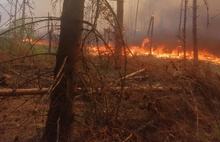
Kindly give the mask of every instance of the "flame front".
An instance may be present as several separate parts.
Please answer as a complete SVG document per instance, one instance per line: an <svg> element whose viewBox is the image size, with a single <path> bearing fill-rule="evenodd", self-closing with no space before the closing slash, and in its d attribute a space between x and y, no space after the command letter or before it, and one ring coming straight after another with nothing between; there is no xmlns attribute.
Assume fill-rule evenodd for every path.
<svg viewBox="0 0 220 142"><path fill-rule="evenodd" d="M183 59L184 57L184 53L181 51L180 53L180 48L182 47L178 47L171 52L167 52L165 46L166 45L161 45L156 48L157 49L152 48L152 50L151 55L152 55L157 58L170 59ZM130 57L131 56L133 55L140 56L145 56L150 55L150 51L149 44L150 41L147 37L143 42L141 46L142 47L137 46L133 46L127 47L130 49L126 49L126 51ZM95 56L102 55L110 55L114 53L114 45L110 43L106 46L104 45L99 47L95 46L88 46L86 49L89 55ZM202 50L198 51L199 56L199 60L216 64L220 64L220 58L216 56L215 56L206 50ZM32 39L23 39L23 42L28 42L32 44L43 45L48 45L48 41L44 40L38 41L36 41ZM186 55L187 59L193 59L193 51L186 51ZM52 45L54 46L57 44L52 42Z"/></svg>
<svg viewBox="0 0 220 142"><path fill-rule="evenodd" d="M156 49L152 48L152 53L150 54L157 58L170 59L182 59L184 58L184 54L181 50L180 52L180 47L178 47L171 52L167 52L164 44L160 46L159 45ZM135 55L140 56L145 56L150 55L149 43L149 39L147 37L143 42L141 46L142 47L136 46L130 46L129 48L129 52L127 48L127 52L129 56ZM109 43L109 48L108 48L105 46L95 47L97 46L91 46L87 47L87 49L89 53L89 55L97 56L98 55L105 55L114 53L114 47L113 45ZM198 52L200 61L210 62L216 64L220 64L220 58L216 56L215 56L206 50L199 50ZM193 59L193 51L186 51L186 55L187 59Z"/></svg>

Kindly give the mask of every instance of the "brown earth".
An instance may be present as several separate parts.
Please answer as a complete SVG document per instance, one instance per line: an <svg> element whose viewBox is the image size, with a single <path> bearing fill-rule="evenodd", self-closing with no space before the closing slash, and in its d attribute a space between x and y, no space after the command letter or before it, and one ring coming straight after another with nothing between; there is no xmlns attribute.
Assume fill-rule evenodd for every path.
<svg viewBox="0 0 220 142"><path fill-rule="evenodd" d="M113 69L113 63L109 62L107 58L102 58L102 64L97 58L91 57L89 59L95 62L96 69L89 63L90 71L86 73L83 70L79 71L83 80L79 81L79 89L75 104L75 113L74 138L76 142L89 141L87 142L96 141L112 141L131 142L135 141L144 142L192 142L196 141L203 142L216 142L220 141L220 131L219 127L220 115L220 79L219 75L220 67L217 65L213 65L205 63L200 63L198 71L196 71L189 61L184 69L182 66L182 61L176 60L169 60L156 59L152 57L134 57L137 59L128 59L127 74L129 74L143 68L148 69L127 79L122 89L121 82L108 86L108 84L119 78L118 71ZM28 142L40 141L45 124L49 102L49 95L31 95L25 96L9 97L5 96L0 98L0 141L5 142L17 141ZM0 75L5 76L6 82L6 86L1 86L1 88L25 88L48 87L53 83L53 65L54 60L49 57L36 57L26 60L22 63L18 60L0 64L1 68ZM98 73L103 77L101 81L99 80ZM0 61L5 61L8 57Z"/></svg>

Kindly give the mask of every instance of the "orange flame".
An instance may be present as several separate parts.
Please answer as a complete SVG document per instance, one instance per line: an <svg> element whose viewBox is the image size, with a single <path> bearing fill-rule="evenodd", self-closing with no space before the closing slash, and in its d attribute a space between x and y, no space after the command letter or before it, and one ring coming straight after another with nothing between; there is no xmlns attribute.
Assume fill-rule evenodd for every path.
<svg viewBox="0 0 220 142"><path fill-rule="evenodd" d="M179 52L179 48L181 47L178 47L171 52L169 53L165 51L165 45L160 45L162 46L158 46L156 49L152 48L152 55L157 58L172 59L183 59L184 55L184 53L183 52ZM150 55L150 49L146 46L148 46L149 40L147 37L143 42L141 46L142 47L136 46L130 46L129 49L131 53L128 55L132 57L131 52L133 55L144 56ZM105 55L114 53L114 47L113 45L109 43L109 45L110 49L109 49L105 46L104 45L99 47L93 46L86 47L90 55L96 56L100 54L101 55ZM219 58L216 56L215 56L206 50L200 50L199 52L198 50L199 56L199 60L207 62L211 62L215 64L220 64L220 58ZM187 59L193 59L193 51L187 51L186 54Z"/></svg>
<svg viewBox="0 0 220 142"><path fill-rule="evenodd" d="M91 46L87 47L87 49L89 53L89 55L95 56L100 55L109 55L113 53L114 53L114 48L112 44L110 43L109 43L107 48L105 45L103 45L99 47L95 46Z"/></svg>

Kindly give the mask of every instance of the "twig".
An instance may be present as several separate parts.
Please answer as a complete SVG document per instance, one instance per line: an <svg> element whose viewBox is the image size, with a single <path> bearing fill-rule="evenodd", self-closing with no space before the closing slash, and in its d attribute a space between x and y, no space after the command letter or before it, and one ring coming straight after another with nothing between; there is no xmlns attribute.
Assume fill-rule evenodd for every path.
<svg viewBox="0 0 220 142"><path fill-rule="evenodd" d="M147 68L146 68L139 70L128 75L127 75L124 77L122 79L127 79L136 75L139 73L141 73L147 70ZM112 86L117 83L121 81L121 79L122 78L118 79L109 84L108 86Z"/></svg>
<svg viewBox="0 0 220 142"><path fill-rule="evenodd" d="M131 134L124 140L121 142L125 142L129 140L133 135L133 133Z"/></svg>
<svg viewBox="0 0 220 142"><path fill-rule="evenodd" d="M66 56L64 59L63 63L58 73L57 74L55 80L54 78L54 82L50 87L48 91L49 95L53 90L58 84L57 84L63 76L64 75L61 75L62 72L66 63L68 57Z"/></svg>
<svg viewBox="0 0 220 142"><path fill-rule="evenodd" d="M35 21L33 22L27 23L23 25L18 26L5 31L1 33L0 32L0 36L4 35L5 34L18 28L20 28L27 25L30 25L41 22L48 21L48 19L44 19L42 20ZM60 20L60 18L52 18L54 19L50 19L53 20Z"/></svg>

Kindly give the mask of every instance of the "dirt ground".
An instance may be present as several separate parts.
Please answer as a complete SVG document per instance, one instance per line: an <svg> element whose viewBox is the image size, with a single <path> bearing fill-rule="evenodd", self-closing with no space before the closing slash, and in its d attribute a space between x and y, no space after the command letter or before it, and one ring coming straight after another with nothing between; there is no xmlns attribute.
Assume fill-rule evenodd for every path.
<svg viewBox="0 0 220 142"><path fill-rule="evenodd" d="M195 68L188 63L185 69L180 71L182 62L178 60L168 60L156 59L152 57L138 57L138 63L133 59L128 59L126 75L132 73L141 69L146 68L146 70L128 78L123 86L120 82L111 82L118 79L118 71L113 69L113 64L103 57L102 64L93 59L96 64L96 68L104 79L102 80L103 84L97 81L98 77L87 82L79 81L79 86L78 93L76 98L75 107L74 138L76 142L92 142L102 142L106 141L131 142L193 142L197 141L202 142L216 142L220 141L220 130L219 126L220 116L220 75L219 77L220 66L204 63L200 63L199 69L195 72ZM40 95L31 95L9 97L7 96L0 96L0 142L29 142L40 141L45 124L50 100L48 94ZM49 87L53 82L53 61L55 60L50 58L46 64L42 57L26 61L22 66L20 61L15 61L13 63L1 63L1 68L0 75L5 76L6 82L1 84L0 90L4 88L28 88ZM98 72L91 67L90 77L97 76ZM82 75L84 81L89 79L82 70Z"/></svg>

